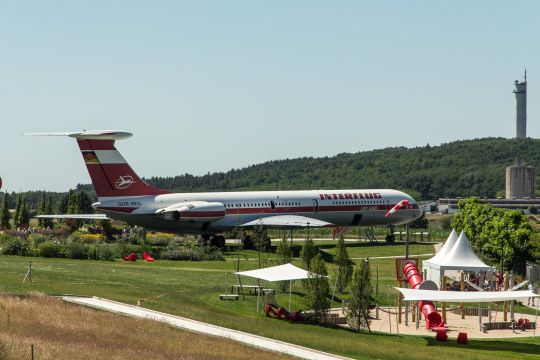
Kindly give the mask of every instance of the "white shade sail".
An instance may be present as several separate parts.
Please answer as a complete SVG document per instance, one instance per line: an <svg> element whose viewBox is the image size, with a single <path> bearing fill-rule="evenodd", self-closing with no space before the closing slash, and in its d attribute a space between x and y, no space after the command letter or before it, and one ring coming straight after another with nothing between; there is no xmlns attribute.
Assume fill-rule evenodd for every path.
<svg viewBox="0 0 540 360"><path fill-rule="evenodd" d="M280 281L297 280L324 276L311 273L305 270L288 263L288 264L247 271L238 272L234 274L250 277L268 281Z"/></svg>
<svg viewBox="0 0 540 360"><path fill-rule="evenodd" d="M418 290L406 288L400 288L396 287L396 289L402 293L405 301L422 301L426 300L433 301L439 301L453 303L482 302L492 302L513 300L517 300L540 296L529 290L523 291L507 291L485 292L470 292L448 291Z"/></svg>

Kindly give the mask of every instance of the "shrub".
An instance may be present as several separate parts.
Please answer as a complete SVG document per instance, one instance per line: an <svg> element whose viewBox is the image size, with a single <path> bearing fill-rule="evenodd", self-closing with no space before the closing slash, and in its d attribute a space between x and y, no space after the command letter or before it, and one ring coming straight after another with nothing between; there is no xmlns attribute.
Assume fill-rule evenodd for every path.
<svg viewBox="0 0 540 360"><path fill-rule="evenodd" d="M223 260L224 258L222 253L220 249L215 248L211 247L194 247L184 246L184 247L172 249L163 250L159 255L159 259L174 260L204 261L210 261Z"/></svg>
<svg viewBox="0 0 540 360"><path fill-rule="evenodd" d="M140 253L140 247L136 245L123 243L121 243L116 245L116 248L119 256L124 256L128 255L132 253Z"/></svg>
<svg viewBox="0 0 540 360"><path fill-rule="evenodd" d="M166 246L170 244L173 238L170 236L161 236L153 235L147 237L148 242L153 246L165 247Z"/></svg>
<svg viewBox="0 0 540 360"><path fill-rule="evenodd" d="M182 260L201 261L203 253L195 248L182 247L184 248L163 250L160 254L160 259L171 260Z"/></svg>
<svg viewBox="0 0 540 360"><path fill-rule="evenodd" d="M206 249L205 248L205 252L203 256L203 260L210 261L219 261L224 260L223 254L221 250L217 248L211 247Z"/></svg>
<svg viewBox="0 0 540 360"><path fill-rule="evenodd" d="M87 258L91 260L97 260L97 245L93 244L89 244L88 246L87 244Z"/></svg>
<svg viewBox="0 0 540 360"><path fill-rule="evenodd" d="M5 234L3 234L0 240L2 244L2 254L7 255L20 255L18 256L24 255L26 251L25 246L25 242L21 238Z"/></svg>
<svg viewBox="0 0 540 360"><path fill-rule="evenodd" d="M37 247L37 246L43 242L48 241L52 241L52 236L47 234L33 233L28 236L27 240L35 246Z"/></svg>
<svg viewBox="0 0 540 360"><path fill-rule="evenodd" d="M107 261L111 261L119 257L119 252L117 246L113 244L100 244L96 245L96 256L98 260Z"/></svg>
<svg viewBox="0 0 540 360"><path fill-rule="evenodd" d="M88 247L83 244L79 242L72 241L67 243L64 248L64 252L66 257L68 258L75 259L87 259L88 257Z"/></svg>
<svg viewBox="0 0 540 360"><path fill-rule="evenodd" d="M48 258L60 257L61 253L61 249L59 245L56 243L52 241L45 241L38 246L38 252L39 256L45 257Z"/></svg>

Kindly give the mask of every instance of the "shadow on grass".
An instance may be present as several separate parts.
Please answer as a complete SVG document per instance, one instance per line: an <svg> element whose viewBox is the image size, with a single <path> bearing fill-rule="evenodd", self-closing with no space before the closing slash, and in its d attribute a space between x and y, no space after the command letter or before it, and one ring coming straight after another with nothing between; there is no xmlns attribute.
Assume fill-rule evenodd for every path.
<svg viewBox="0 0 540 360"><path fill-rule="evenodd" d="M540 344L535 344L527 342L514 342L508 339L502 340L486 340L470 339L468 344L459 344L455 341L440 342L432 338L426 338L427 342L427 346L442 346L452 348L475 350L497 351L501 351L525 354L536 355L540 354Z"/></svg>

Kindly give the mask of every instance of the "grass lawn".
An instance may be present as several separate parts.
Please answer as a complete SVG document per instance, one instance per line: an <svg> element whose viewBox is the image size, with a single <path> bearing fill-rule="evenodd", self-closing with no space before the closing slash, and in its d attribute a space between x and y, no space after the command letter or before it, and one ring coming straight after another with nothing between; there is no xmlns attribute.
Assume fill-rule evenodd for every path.
<svg viewBox="0 0 540 360"><path fill-rule="evenodd" d="M56 298L41 296L16 297L10 296L0 296L0 306L2 310L0 318L0 359L30 359L33 344L35 359L172 359L242 359L247 360L255 358L268 360L279 359L292 359L292 357L254 348L237 342L180 330L163 323L114 314L68 303Z"/></svg>
<svg viewBox="0 0 540 360"><path fill-rule="evenodd" d="M431 359L435 358L488 359L514 359L537 358L540 353L540 338L497 340L492 341L472 340L465 346L459 346L453 342L439 343L434 340L434 335L426 333L427 337L417 337L358 333L348 330L293 323L272 319L256 313L256 296L246 295L245 301L220 301L217 296L237 281L233 273L235 264L229 255L227 261L217 262L197 262L165 261L128 263L123 261L105 262L80 260L31 258L0 256L0 291L14 293L42 292L49 294L64 294L93 295L133 304L143 298L145 307L306 346L324 351L360 359ZM404 251L401 245L357 246L351 243L350 254L354 257L400 255ZM374 269L379 266L379 289L385 289L386 285L395 285L394 259L372 259L371 263ZM300 281L293 288L292 309L304 308L303 290ZM33 283L22 283L29 260L33 261ZM258 261L240 261L241 271L256 268ZM288 294L277 291L276 301L286 307ZM411 247L411 254L431 252L422 244L418 244L418 248ZM330 255L334 249L330 247L322 247L323 251ZM275 289L277 284L265 284ZM371 273L375 280L375 270Z"/></svg>

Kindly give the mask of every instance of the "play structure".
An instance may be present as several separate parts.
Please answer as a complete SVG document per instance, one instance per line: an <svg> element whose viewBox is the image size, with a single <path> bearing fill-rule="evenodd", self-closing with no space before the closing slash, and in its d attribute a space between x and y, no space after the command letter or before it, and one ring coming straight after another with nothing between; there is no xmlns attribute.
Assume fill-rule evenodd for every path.
<svg viewBox="0 0 540 360"><path fill-rule="evenodd" d="M418 305L424 315L426 323L426 328L429 329L441 328L444 327L444 322L441 316L437 311L431 301L419 301ZM417 289L421 288L423 281L422 277L418 271L417 267L414 263L410 262L403 265L403 271L407 280L409 284L412 289Z"/></svg>
<svg viewBox="0 0 540 360"><path fill-rule="evenodd" d="M288 311L282 307L275 304L273 304L267 303L269 304L265 304L265 313L267 317L273 316L279 319L287 319L293 321L298 321L302 320L301 313L301 311L297 311L291 312Z"/></svg>
<svg viewBox="0 0 540 360"><path fill-rule="evenodd" d="M133 262L137 260L138 258L137 254L135 253L130 253L132 254L123 257L123 260L127 261L131 261ZM152 262L155 260L148 252L144 251L142 257L143 260L148 262Z"/></svg>
<svg viewBox="0 0 540 360"><path fill-rule="evenodd" d="M424 314L427 329L437 332L436 339L442 341L447 339L447 331L462 330L465 323L469 330L475 328L476 336L495 329L500 330L508 329L514 334L517 329L523 332L531 329L535 337L537 314L533 318L524 314L514 314L514 302L528 300L538 296L529 290L523 291L517 290L527 282L515 285L512 273L497 281L499 286L494 286L493 268L485 264L475 253L464 232L459 235L453 231L436 255L422 262L423 274L419 271L419 258L396 258L396 275L399 286L397 289L400 293L398 299L398 324L401 324L401 316L405 313L405 326L408 327L408 316L412 315L413 323L416 317L416 331L419 327L420 311ZM497 310L492 318L492 307L493 303L501 303L503 319L497 319ZM466 332L459 332L458 342L465 345L468 341ZM470 322L465 318L477 315L478 322ZM433 303L439 304L441 312L440 314ZM464 306L471 303L478 303L478 306ZM448 304L457 304L449 309ZM482 308L482 302L487 305ZM447 319L450 314L452 319Z"/></svg>

